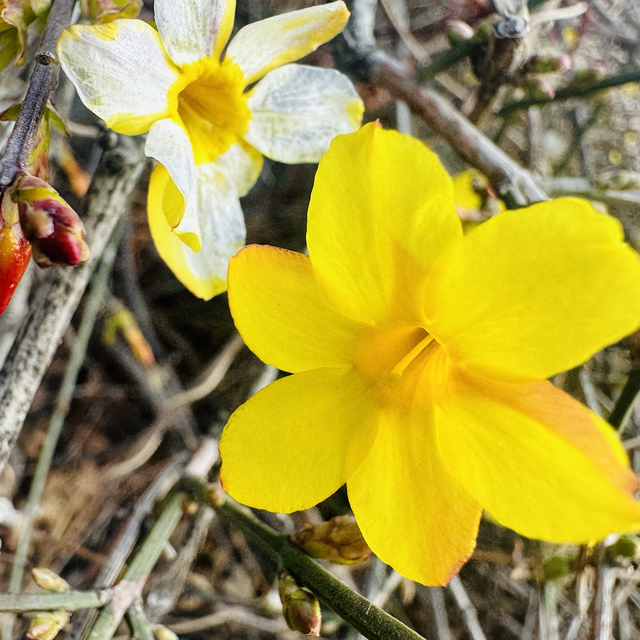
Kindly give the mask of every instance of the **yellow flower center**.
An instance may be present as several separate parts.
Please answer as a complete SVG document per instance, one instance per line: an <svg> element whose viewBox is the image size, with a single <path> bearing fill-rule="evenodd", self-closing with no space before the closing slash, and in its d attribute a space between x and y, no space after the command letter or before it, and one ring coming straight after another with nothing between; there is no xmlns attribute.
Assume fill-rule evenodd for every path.
<svg viewBox="0 0 640 640"><path fill-rule="evenodd" d="M191 141L196 165L211 162L228 150L230 146L246 133L251 116L244 88L244 80L242 72L236 64L229 60L219 61L206 57L182 69L183 75L180 82L183 87L178 94L178 113Z"/></svg>
<svg viewBox="0 0 640 640"><path fill-rule="evenodd" d="M419 342L389 371L385 371L382 376L382 380L386 386L393 388L399 387L401 383L402 375L410 364L416 360L416 359L434 339L431 335L428 334Z"/></svg>
<svg viewBox="0 0 640 640"><path fill-rule="evenodd" d="M391 327L377 330L362 343L356 359L356 367L380 392L385 401L402 402L401 397L408 392L411 396L411 390L417 381L408 373L416 367L423 367L426 362L441 350L436 340L425 329L417 327ZM409 385L405 384L411 376L412 381Z"/></svg>

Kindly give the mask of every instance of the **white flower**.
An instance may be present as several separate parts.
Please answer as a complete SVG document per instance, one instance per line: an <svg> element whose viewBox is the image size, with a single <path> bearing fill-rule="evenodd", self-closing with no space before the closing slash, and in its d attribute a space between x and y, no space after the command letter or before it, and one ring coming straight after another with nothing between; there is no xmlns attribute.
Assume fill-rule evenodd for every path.
<svg viewBox="0 0 640 640"><path fill-rule="evenodd" d="M241 28L222 55L233 26L236 0L155 0L156 30L141 20L119 20L100 26L74 26L63 33L57 48L61 64L85 104L116 132L131 135L147 133L146 154L160 161L151 176L148 198L149 225L157 250L183 284L198 296L207 299L225 290L228 259L245 244L245 228L239 197L245 195L257 180L264 156L285 163L318 162L336 135L355 131L360 125L364 107L349 79L333 70L291 64L331 39L345 27L349 14L342 0L270 18Z"/></svg>

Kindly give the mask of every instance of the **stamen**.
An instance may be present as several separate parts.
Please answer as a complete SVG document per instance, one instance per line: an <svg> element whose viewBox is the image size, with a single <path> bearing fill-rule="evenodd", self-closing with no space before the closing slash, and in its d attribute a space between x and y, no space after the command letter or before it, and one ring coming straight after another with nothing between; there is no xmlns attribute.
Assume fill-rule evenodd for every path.
<svg viewBox="0 0 640 640"><path fill-rule="evenodd" d="M432 335L428 335L420 342L404 357L396 365L392 370L392 372L401 376L405 370L409 365L434 339Z"/></svg>

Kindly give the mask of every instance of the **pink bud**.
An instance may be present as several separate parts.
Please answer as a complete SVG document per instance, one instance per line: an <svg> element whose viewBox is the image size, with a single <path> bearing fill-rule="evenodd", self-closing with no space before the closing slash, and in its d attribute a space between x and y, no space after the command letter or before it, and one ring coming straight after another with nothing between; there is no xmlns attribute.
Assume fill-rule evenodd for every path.
<svg viewBox="0 0 640 640"><path fill-rule="evenodd" d="M12 195L13 200L18 204L21 225L26 238L32 243L34 260L42 269L57 263L73 266L88 259L90 254L89 249L83 239L85 233L83 224L77 214L48 183L34 176L24 175L18 181Z"/></svg>

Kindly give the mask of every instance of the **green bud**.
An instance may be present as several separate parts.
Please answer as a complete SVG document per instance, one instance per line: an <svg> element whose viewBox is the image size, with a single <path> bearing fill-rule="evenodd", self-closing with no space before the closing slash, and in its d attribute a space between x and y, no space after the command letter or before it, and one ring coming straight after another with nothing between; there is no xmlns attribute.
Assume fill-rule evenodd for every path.
<svg viewBox="0 0 640 640"><path fill-rule="evenodd" d="M328 521L318 525L308 525L292 536L292 541L312 557L326 560L338 564L352 564L364 561L370 556L371 552L363 537L355 520L352 516L337 516Z"/></svg>
<svg viewBox="0 0 640 640"><path fill-rule="evenodd" d="M35 583L40 587L48 591L60 593L68 591L70 589L70 585L66 581L49 569L45 568L35 568L31 570Z"/></svg>
<svg viewBox="0 0 640 640"><path fill-rule="evenodd" d="M69 621L70 616L69 612L62 610L49 612L38 614L31 622L25 635L32 640L54 640L58 634Z"/></svg>
<svg viewBox="0 0 640 640"><path fill-rule="evenodd" d="M583 69L575 73L568 86L569 88L576 89L587 89L599 83L606 75L604 68L591 68L587 69Z"/></svg>
<svg viewBox="0 0 640 640"><path fill-rule="evenodd" d="M178 640L178 635L163 625L159 624L154 627L153 632L156 640Z"/></svg>
<svg viewBox="0 0 640 640"><path fill-rule="evenodd" d="M540 74L560 72L571 69L571 58L566 54L560 54L558 55L546 55L548 56L536 55L532 56L524 65L522 71L528 74Z"/></svg>
<svg viewBox="0 0 640 640"><path fill-rule="evenodd" d="M319 637L322 623L321 611L319 602L315 595L306 589L299 586L293 577L285 572L280 572L278 588L283 610L283 616L289 628L304 635Z"/></svg>
<svg viewBox="0 0 640 640"><path fill-rule="evenodd" d="M451 46L470 40L474 36L474 32L473 28L463 21L459 20L452 20L447 23L445 34Z"/></svg>

